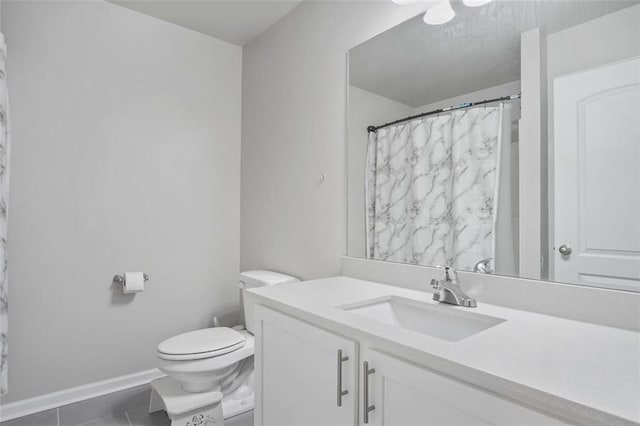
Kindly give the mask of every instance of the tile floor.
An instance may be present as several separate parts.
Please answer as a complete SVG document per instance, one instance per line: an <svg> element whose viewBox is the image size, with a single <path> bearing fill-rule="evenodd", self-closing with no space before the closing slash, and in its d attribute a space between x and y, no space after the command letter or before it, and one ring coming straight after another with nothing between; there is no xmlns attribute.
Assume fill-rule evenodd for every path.
<svg viewBox="0 0 640 426"><path fill-rule="evenodd" d="M148 404L150 393L150 387L146 385L65 406L1 423L0 426L170 426L170 421L164 412L148 413ZM226 420L224 426L253 426L253 410Z"/></svg>

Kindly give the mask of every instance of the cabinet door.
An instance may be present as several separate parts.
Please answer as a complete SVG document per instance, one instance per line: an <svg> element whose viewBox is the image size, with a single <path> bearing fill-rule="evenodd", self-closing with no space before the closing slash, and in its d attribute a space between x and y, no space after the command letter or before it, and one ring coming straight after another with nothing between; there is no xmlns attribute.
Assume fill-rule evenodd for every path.
<svg viewBox="0 0 640 426"><path fill-rule="evenodd" d="M364 410L365 391L368 392L368 405L375 407L369 413L368 426L396 426L457 425L461 426L484 425L503 425L507 426L526 425L530 426L563 425L569 424L517 404L435 372L372 350L362 349L361 354L361 369L366 361L369 369L376 371L368 375L368 389L362 388L361 409ZM360 424L365 424L364 412L360 414ZM361 372L361 382L364 383L364 368Z"/></svg>
<svg viewBox="0 0 640 426"><path fill-rule="evenodd" d="M255 424L262 426L298 426L307 425L328 426L357 425L357 348L355 342L262 306L256 306L255 314L256 322L255 336L256 340L255 360L256 370L256 389ZM342 360L338 359L341 350Z"/></svg>

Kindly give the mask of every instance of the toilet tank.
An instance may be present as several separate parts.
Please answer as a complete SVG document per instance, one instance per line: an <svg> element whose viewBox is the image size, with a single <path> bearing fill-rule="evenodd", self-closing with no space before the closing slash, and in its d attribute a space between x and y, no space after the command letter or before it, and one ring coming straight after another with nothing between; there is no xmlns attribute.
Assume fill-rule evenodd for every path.
<svg viewBox="0 0 640 426"><path fill-rule="evenodd" d="M246 327L249 332L254 333L253 308L256 299L246 292L247 289L265 287L288 283L299 282L300 280L295 277L272 271L264 270L252 270L240 273L239 278L239 286L242 290L242 302Z"/></svg>

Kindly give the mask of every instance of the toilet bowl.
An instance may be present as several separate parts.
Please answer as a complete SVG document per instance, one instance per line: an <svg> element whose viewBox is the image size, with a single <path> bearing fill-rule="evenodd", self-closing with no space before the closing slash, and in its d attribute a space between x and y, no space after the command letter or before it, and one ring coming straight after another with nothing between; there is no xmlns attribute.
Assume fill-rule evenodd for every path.
<svg viewBox="0 0 640 426"><path fill-rule="evenodd" d="M224 392L245 373L252 360L247 361L254 353L253 336L245 330L239 331L225 327L217 327L192 331L166 340L159 345L158 352L159 361L158 368L181 383L183 389L189 392L204 392L214 390Z"/></svg>
<svg viewBox="0 0 640 426"><path fill-rule="evenodd" d="M245 297L245 289L250 288L269 286L300 281L294 277L270 271L256 270L240 273L240 285L242 289L246 328L240 327L214 327L187 332L167 339L158 345L158 368L179 383L184 391L195 394L214 391L223 392L222 409L225 419L253 408L254 383L254 364L253 360L254 348L254 337L250 332L253 328L253 307L249 297Z"/></svg>

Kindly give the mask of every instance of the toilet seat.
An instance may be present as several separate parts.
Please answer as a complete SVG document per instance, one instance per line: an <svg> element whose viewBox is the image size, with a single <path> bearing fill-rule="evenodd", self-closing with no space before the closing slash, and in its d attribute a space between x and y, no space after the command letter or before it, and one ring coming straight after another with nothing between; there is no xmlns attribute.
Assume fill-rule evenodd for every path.
<svg viewBox="0 0 640 426"><path fill-rule="evenodd" d="M245 336L237 331L227 327L216 327L212 328L202 329L181 334L167 339L159 344L158 349L158 356L162 359L174 361L184 361L201 359L215 357L236 351L244 346L246 342Z"/></svg>

